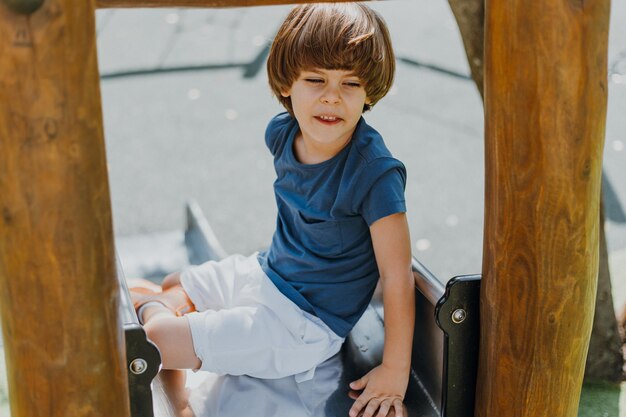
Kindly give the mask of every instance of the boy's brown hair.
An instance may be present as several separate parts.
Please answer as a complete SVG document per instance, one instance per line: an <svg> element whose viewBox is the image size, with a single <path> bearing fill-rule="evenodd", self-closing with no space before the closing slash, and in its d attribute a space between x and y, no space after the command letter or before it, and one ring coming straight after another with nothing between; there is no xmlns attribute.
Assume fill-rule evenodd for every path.
<svg viewBox="0 0 626 417"><path fill-rule="evenodd" d="M388 30L384 21L378 14L366 6L358 3L325 3L323 4L305 4L295 7L289 14L281 26L272 44L267 63L268 78L272 91L287 110L293 115L293 110L290 97L283 97L280 93L289 90L301 71L311 69L344 70L351 71L363 81L369 104L365 104L363 111L367 111L377 102L387 94L393 82L395 67L395 59Z"/></svg>

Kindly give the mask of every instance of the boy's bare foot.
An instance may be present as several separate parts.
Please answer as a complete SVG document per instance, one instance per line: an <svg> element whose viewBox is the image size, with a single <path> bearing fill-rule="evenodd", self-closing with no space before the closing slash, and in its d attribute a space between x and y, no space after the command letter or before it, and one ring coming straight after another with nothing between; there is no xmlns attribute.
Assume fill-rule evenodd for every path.
<svg viewBox="0 0 626 417"><path fill-rule="evenodd" d="M129 289L135 310L138 311L140 307L149 302L156 302L161 304L171 311L177 316L181 316L188 313L195 311L195 307L187 295L182 286L178 285L169 288L161 292L156 292L150 289L142 287L135 287Z"/></svg>
<svg viewBox="0 0 626 417"><path fill-rule="evenodd" d="M177 417L195 417L195 415L189 406L186 407L186 408L180 411Z"/></svg>

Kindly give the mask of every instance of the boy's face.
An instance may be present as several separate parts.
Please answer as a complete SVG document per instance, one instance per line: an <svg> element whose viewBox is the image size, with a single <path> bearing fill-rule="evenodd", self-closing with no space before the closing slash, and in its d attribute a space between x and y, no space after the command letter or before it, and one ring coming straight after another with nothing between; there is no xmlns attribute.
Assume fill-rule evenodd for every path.
<svg viewBox="0 0 626 417"><path fill-rule="evenodd" d="M350 71L340 70L311 69L302 71L289 90L281 93L285 97L290 97L294 114L299 124L301 132L305 141L314 141L317 145L343 146L351 137L356 125L360 118L365 104L369 104L363 82Z"/></svg>

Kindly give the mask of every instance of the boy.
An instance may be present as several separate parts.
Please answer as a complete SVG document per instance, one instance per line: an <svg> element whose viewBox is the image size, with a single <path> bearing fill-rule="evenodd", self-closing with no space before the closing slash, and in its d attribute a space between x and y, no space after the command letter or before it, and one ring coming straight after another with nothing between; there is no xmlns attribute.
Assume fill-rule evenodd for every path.
<svg viewBox="0 0 626 417"><path fill-rule="evenodd" d="M273 156L277 175L274 187L278 210L277 227L269 250L246 258L239 255L193 267L165 278L160 295L133 289L136 309L150 339L160 348L164 369L200 369L222 374L249 375L261 378L279 378L294 374L296 383L312 378L315 367L338 352L342 342L367 307L379 277L382 281L385 315L385 346L382 364L349 386L354 390L362 390L350 411L350 416L385 416L393 408L399 417L408 382L414 317L414 286L411 271L410 241L405 213L404 190L406 176L404 166L390 155L379 134L360 117L387 93L393 81L395 61L387 28L377 13L358 3L300 5L293 9L280 28L273 43L267 63L270 87L287 110L269 123L264 139Z"/></svg>

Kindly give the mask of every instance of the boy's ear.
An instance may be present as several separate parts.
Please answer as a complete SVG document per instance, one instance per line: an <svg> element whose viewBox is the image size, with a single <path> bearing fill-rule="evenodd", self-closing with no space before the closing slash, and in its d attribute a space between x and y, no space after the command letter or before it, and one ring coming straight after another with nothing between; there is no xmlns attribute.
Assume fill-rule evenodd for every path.
<svg viewBox="0 0 626 417"><path fill-rule="evenodd" d="M288 91L281 91L281 96L286 98L289 97L290 97L290 90L286 90Z"/></svg>
<svg viewBox="0 0 626 417"><path fill-rule="evenodd" d="M372 100L368 97L366 97L365 102L366 105L370 105L372 104Z"/></svg>

